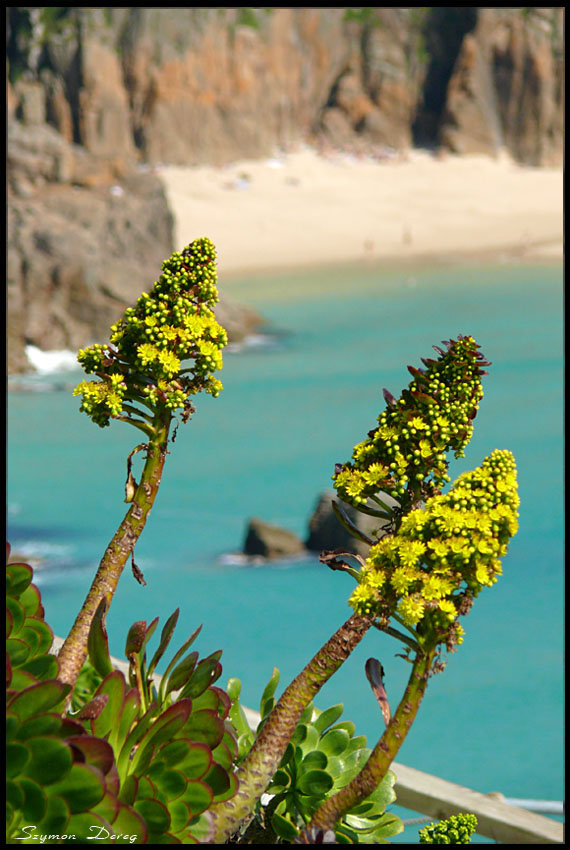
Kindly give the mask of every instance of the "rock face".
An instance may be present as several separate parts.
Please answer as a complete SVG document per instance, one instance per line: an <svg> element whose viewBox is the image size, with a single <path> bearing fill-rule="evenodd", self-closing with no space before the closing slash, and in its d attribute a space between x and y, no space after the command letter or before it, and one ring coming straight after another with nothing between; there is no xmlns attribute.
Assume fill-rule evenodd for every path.
<svg viewBox="0 0 570 850"><path fill-rule="evenodd" d="M11 121L8 130L8 154L9 186L7 262L8 366L10 373L30 368L23 348L30 343L42 349L75 349L108 336L109 327L142 290L151 286L160 270L161 262L172 252L172 220L160 182L151 174L119 173L78 146L68 143L48 125L25 126Z"/></svg>
<svg viewBox="0 0 570 850"><path fill-rule="evenodd" d="M64 138L119 166L137 156L147 163L220 164L239 157L259 157L308 136L351 148L373 145L401 149L416 144L442 145L453 150L495 152L503 146L517 159L534 165L562 163L564 83L564 7L508 8L465 7L369 8L170 8L12 7L8 8L9 111L28 123L50 123Z"/></svg>
<svg viewBox="0 0 570 850"><path fill-rule="evenodd" d="M69 142L49 125L9 121L8 134L7 344L9 373L24 372L30 368L24 349L29 343L43 350L79 348L108 338L109 328L144 289L150 288L159 275L162 261L172 252L173 221L160 180L148 170L116 163ZM261 320L251 309L235 304L222 294L217 312L232 341L239 340L258 326Z"/></svg>
<svg viewBox="0 0 570 850"><path fill-rule="evenodd" d="M447 96L439 130L439 141L444 147L457 153L484 153L492 155L502 149L508 150L516 160L532 165L559 165L562 161L564 77L563 64L563 40L564 8L549 9L539 8L522 10L515 16L507 9L481 9L473 30L464 36L447 89Z"/></svg>
<svg viewBox="0 0 570 850"><path fill-rule="evenodd" d="M269 560L302 554L305 550L303 543L296 535L289 531L257 518L249 520L242 552L250 556L261 556Z"/></svg>
<svg viewBox="0 0 570 850"><path fill-rule="evenodd" d="M381 528L383 523L382 519L363 514L351 506L339 500L335 491L329 490L319 496L315 509L309 521L306 549L319 552L326 549L342 549L349 552L366 556L370 546L353 535L341 524L332 507L332 500L339 502L341 508L358 529L368 536L379 540L383 535ZM390 505L396 504L394 500L387 496L381 497Z"/></svg>

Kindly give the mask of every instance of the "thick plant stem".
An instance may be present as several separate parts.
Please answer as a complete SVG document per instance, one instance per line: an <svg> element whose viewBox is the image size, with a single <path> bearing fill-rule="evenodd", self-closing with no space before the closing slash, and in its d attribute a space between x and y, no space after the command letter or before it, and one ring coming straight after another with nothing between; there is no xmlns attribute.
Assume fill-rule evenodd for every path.
<svg viewBox="0 0 570 850"><path fill-rule="evenodd" d="M314 815L310 823L295 843L320 843L315 840L320 834L334 829L336 824L344 814L372 793L383 779L396 756L415 718L424 694L435 653L435 648L426 652L418 652L414 661L411 674L404 695L384 733L373 750L367 762L357 776L347 785L323 803Z"/></svg>
<svg viewBox="0 0 570 850"><path fill-rule="evenodd" d="M105 552L91 586L80 611L58 655L59 667L58 679L62 682L74 686L87 654L88 636L92 620L102 599L106 600L108 610L123 570L144 527L157 494L167 453L167 446L170 416L167 421L160 422L154 429L154 433L147 446L147 456L140 482L135 491L131 505Z"/></svg>
<svg viewBox="0 0 570 850"><path fill-rule="evenodd" d="M343 663L358 644L372 624L372 619L354 613L334 634L286 689L266 720L264 725L246 758L236 774L239 782L238 792L229 800L215 805L208 811L215 830L208 843L224 844L252 814L255 805L267 787L280 762L304 710L321 688Z"/></svg>

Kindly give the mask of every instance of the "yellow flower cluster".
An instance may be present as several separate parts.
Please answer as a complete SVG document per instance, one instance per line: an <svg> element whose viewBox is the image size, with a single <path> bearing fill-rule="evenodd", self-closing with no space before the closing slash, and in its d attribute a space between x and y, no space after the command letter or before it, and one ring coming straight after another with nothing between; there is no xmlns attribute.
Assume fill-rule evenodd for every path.
<svg viewBox="0 0 570 850"><path fill-rule="evenodd" d="M413 510L403 520L397 534L385 537L372 547L361 571L359 583L349 600L356 612L367 615L378 615L385 620L396 613L408 627L416 627L427 615L441 629L457 619L460 593L466 592L473 598L483 587L492 585L501 573L501 559L506 553L509 540L516 533L519 502L515 461L510 451L496 450L478 468L459 477L448 493L429 498L422 509Z"/></svg>
<svg viewBox="0 0 570 850"><path fill-rule="evenodd" d="M216 255L213 243L207 238L196 240L180 253L176 252L163 264L161 276L150 292L144 292L133 307L126 310L122 319L111 327L110 346L95 345L78 352L78 359L86 372L98 374L99 382L82 382L73 393L82 396L82 408L100 427L109 424L109 419L119 417L124 409L107 385L118 376L123 386L122 399L152 407L162 406L173 411L187 406L190 395L203 390L216 396L222 388L221 382L211 374L223 367L222 348L227 344L227 332L216 320L213 308L218 299L216 284ZM191 360L191 366L183 371L181 363L186 360Z"/></svg>
<svg viewBox="0 0 570 850"><path fill-rule="evenodd" d="M425 370L407 367L414 379L397 402L386 390L387 409L378 417L378 426L370 432L366 440L354 447L353 461L338 467L333 478L335 487L341 499L356 506L366 503L368 498L382 491L402 503L405 492L409 493L411 503L428 495L448 481L446 452L454 449L456 458L462 456L472 433L474 420L482 394L481 375L486 374L481 367L489 364L483 358L473 337L459 337L445 343L446 350L436 347L439 358L423 360Z"/></svg>

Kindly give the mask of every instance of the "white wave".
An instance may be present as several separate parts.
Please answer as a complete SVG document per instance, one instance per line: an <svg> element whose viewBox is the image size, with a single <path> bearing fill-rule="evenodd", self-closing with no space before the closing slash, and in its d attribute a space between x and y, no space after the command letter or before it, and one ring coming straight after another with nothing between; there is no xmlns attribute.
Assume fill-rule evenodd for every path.
<svg viewBox="0 0 570 850"><path fill-rule="evenodd" d="M237 353L246 350L264 348L272 348L279 344L279 340L276 334L253 333L248 335L241 341L229 343L226 347L225 352Z"/></svg>
<svg viewBox="0 0 570 850"><path fill-rule="evenodd" d="M66 559L71 557L74 551L72 544L61 544L38 540L31 540L29 541L23 541L17 544L13 547L20 555L31 558L36 558L41 560L48 559Z"/></svg>
<svg viewBox="0 0 570 850"><path fill-rule="evenodd" d="M47 375L62 372L74 371L78 369L77 357L76 352L63 349L57 350L44 351L32 345L27 345L25 351L31 366L41 375Z"/></svg>

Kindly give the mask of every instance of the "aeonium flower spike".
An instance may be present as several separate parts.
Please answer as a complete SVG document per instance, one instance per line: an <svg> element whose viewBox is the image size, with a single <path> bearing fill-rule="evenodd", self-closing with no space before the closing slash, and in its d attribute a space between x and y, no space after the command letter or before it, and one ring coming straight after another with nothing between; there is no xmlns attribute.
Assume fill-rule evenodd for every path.
<svg viewBox="0 0 570 850"><path fill-rule="evenodd" d="M387 408L378 418L378 426L369 432L366 440L355 446L351 461L335 468L334 485L341 499L357 507L381 491L399 501L403 514L423 499L437 492L449 480L446 453L453 449L456 457L462 457L473 432L473 424L483 392L481 383L482 365L488 365L471 336L459 336L445 343L446 349L437 348L439 359L422 359L426 369L408 367L413 379L397 401L389 391L383 390Z"/></svg>
<svg viewBox="0 0 570 850"><path fill-rule="evenodd" d="M113 419L129 422L147 433L151 430L150 421L156 412L186 409L190 396L203 390L217 397L223 386L212 374L223 366L221 349L227 344L227 332L216 320L213 308L218 299L216 283L216 254L214 244L205 237L194 241L181 252L175 252L162 264L162 273L150 292L144 292L133 307L126 310L123 316L111 329L110 344L106 346L96 344L78 352L78 359L87 373L97 374L98 381L82 381L73 393L82 396L81 410L87 413L96 424L104 428ZM191 365L183 369L183 361L190 361Z"/></svg>
<svg viewBox="0 0 570 850"><path fill-rule="evenodd" d="M457 622L458 614L466 612L465 598L474 599L483 587L493 585L501 573L501 558L506 554L508 543L517 530L519 501L514 458L508 450L494 450L483 462L481 466L460 476L449 491L429 498L423 507L411 511L403 520L397 534L385 537L372 547L359 575L359 583L348 600L357 614L378 617L385 627L393 616L406 627L417 631L419 637L428 634L451 647L462 642L463 631Z"/></svg>

